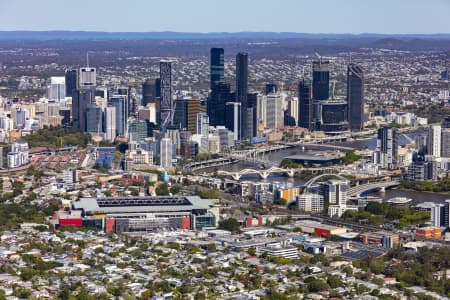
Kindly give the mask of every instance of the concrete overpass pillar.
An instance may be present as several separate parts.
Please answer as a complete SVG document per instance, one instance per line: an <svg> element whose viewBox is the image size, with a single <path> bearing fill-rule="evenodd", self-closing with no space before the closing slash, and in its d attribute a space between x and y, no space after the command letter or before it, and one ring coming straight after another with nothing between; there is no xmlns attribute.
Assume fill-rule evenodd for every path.
<svg viewBox="0 0 450 300"><path fill-rule="evenodd" d="M385 187L381 187L380 190L381 193L385 193L386 192L386 188Z"/></svg>
<svg viewBox="0 0 450 300"><path fill-rule="evenodd" d="M287 169L287 173L290 178L293 178L295 174L295 171L292 169L288 170Z"/></svg>
<svg viewBox="0 0 450 300"><path fill-rule="evenodd" d="M240 173L234 173L232 176L232 177L234 180L239 181L241 176L241 175L238 174Z"/></svg>
<svg viewBox="0 0 450 300"><path fill-rule="evenodd" d="M266 180L268 177L270 173L268 172L261 172L259 173L262 179Z"/></svg>

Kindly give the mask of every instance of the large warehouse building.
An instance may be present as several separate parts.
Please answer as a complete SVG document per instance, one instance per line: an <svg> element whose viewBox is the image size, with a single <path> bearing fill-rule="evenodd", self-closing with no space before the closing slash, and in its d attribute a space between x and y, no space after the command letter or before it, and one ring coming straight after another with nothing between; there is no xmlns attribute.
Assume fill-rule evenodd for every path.
<svg viewBox="0 0 450 300"><path fill-rule="evenodd" d="M84 224L89 220L102 220L102 225L106 232L144 232L153 231L159 229L200 229L204 227L216 226L217 212L213 205L212 201L194 196L158 196L154 197L126 197L86 198L82 198L72 203L72 210L80 212Z"/></svg>

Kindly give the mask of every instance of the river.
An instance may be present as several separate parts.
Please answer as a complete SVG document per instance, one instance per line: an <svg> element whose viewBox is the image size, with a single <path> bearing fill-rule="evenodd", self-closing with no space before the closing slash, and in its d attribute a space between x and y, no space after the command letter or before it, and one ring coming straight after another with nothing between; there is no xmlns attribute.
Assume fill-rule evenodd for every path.
<svg viewBox="0 0 450 300"><path fill-rule="evenodd" d="M405 197L413 199L412 204L427 202L443 203L446 199L450 199L450 193L444 194L428 192L422 192L407 190L397 189L389 189L384 193L372 193L369 195L379 197L385 200L395 197ZM304 147L296 147L266 154L266 159L276 163L276 164L280 163L283 158L287 156L296 154L302 151L316 150L320 148L312 146ZM370 149L372 150L376 148L376 138L370 138L370 139L350 141L346 142L336 143L336 145L351 147L357 149ZM291 178L277 174L271 174L266 181L269 182L284 184L290 184L293 186L302 186L305 182L304 180ZM218 169L226 171L239 171L245 168L256 168L261 167L255 163L245 162L241 161L241 162L234 164L222 166ZM423 133L423 132L406 133L407 137L403 134L398 135L398 144L401 146L406 144L415 139L416 136ZM247 175L242 177L241 181L261 181L258 175ZM208 168L206 169L202 169L202 172L213 172L214 168Z"/></svg>

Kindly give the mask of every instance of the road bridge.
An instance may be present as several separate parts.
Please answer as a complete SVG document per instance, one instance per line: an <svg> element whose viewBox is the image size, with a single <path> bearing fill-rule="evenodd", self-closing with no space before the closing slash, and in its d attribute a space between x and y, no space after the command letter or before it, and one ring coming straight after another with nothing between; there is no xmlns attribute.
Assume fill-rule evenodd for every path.
<svg viewBox="0 0 450 300"><path fill-rule="evenodd" d="M213 167L231 164L235 163L239 161L237 158L229 157L222 157L220 158L201 161L192 162L184 166L184 169L187 170L194 171L199 170L204 168Z"/></svg>
<svg viewBox="0 0 450 300"><path fill-rule="evenodd" d="M334 166L329 166L309 168L290 168L272 167L268 169L251 169L249 168L241 170L237 172L217 170L217 174L219 175L232 177L236 181L240 180L242 176L247 175L257 175L263 179L267 179L270 174L276 173L280 173L288 175L290 177L294 177L295 173L312 172L313 174L325 172L340 172L345 167L336 165ZM335 175L334 173L330 175Z"/></svg>
<svg viewBox="0 0 450 300"><path fill-rule="evenodd" d="M385 181L383 182L377 182L359 185L349 188L347 192L348 196L358 196L365 192L376 190L380 190L383 191L388 188L395 187L393 186L397 186L401 183L397 181Z"/></svg>

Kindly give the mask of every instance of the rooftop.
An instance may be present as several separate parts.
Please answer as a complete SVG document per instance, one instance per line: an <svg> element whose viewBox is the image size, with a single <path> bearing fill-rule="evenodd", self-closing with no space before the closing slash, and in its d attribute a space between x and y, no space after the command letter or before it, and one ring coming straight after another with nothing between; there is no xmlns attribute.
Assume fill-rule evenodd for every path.
<svg viewBox="0 0 450 300"><path fill-rule="evenodd" d="M187 196L183 197L177 196L156 196L152 197L112 197L98 198L94 197L86 198L81 198L72 204L74 210L83 210L85 214L106 213L131 213L135 212L139 213L150 212L171 212L204 209L208 209L213 205L212 201L206 199L202 199L197 196Z"/></svg>

